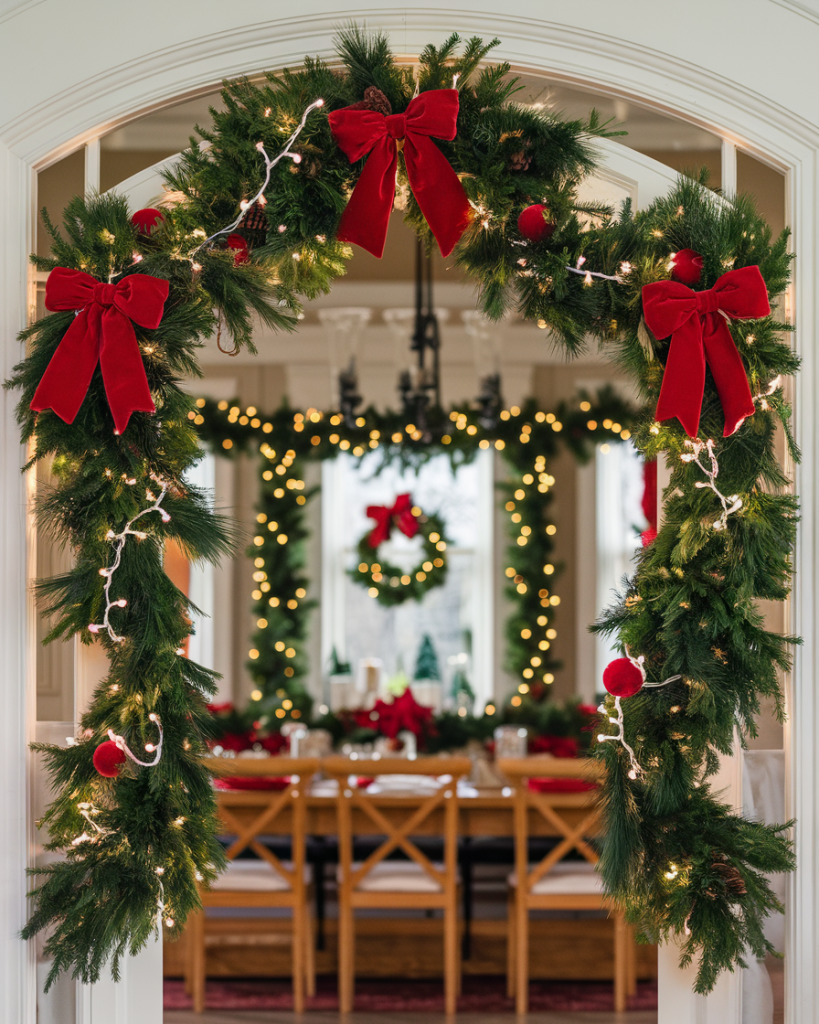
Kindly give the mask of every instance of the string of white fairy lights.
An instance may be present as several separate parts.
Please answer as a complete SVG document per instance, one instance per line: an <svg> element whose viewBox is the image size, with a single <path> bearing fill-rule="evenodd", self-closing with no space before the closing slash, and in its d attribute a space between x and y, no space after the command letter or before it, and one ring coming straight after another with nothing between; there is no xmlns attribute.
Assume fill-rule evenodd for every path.
<svg viewBox="0 0 819 1024"><path fill-rule="evenodd" d="M728 517L739 510L743 505L742 499L736 494L725 497L715 484L719 471L719 465L716 457L714 440L710 438L704 442L699 439L686 438L684 444L689 450L680 454L681 461L688 463L694 461L708 479L704 481L696 481L694 486L699 489L711 489L722 505L722 512L712 525L717 532L726 529ZM707 454L710 461L710 470L701 462L699 457L704 450Z"/></svg>
<svg viewBox="0 0 819 1024"><path fill-rule="evenodd" d="M153 760L149 761L140 760L130 749L122 736L115 733L112 729L108 730L109 739L136 764L142 767L152 767L158 764L161 758L164 739L164 733L158 717L155 713L149 713L149 720L156 725L158 732L158 739L156 744L150 743L145 744L144 751L155 754Z"/></svg>
<svg viewBox="0 0 819 1024"><path fill-rule="evenodd" d="M624 722L624 716L621 696L615 696L614 701L615 716L610 715L609 710L603 702L598 707L598 711L607 716L609 722L616 726L617 730L614 734L598 734L597 739L599 743L610 742L619 743L625 750L628 756L630 767L627 774L629 779L636 780L643 772L633 749L625 739ZM633 657L626 646L625 652L628 659L639 671L642 677L642 688L660 688L682 678L680 674L676 674L660 682L648 682L646 677L645 662L645 657L641 655L637 658Z"/></svg>
<svg viewBox="0 0 819 1024"><path fill-rule="evenodd" d="M107 835L111 834L110 830L102 828L91 816L99 813L99 809L89 802L82 802L77 805L78 811L94 830L96 835L85 831L80 835L73 839L71 845L75 847L87 842L95 842L99 839Z"/></svg>
<svg viewBox="0 0 819 1024"><path fill-rule="evenodd" d="M129 536L133 536L140 540L146 539L147 535L144 531L133 529L134 525L143 517L153 512L159 513L164 524L172 520L170 515L161 505L168 492L169 484L152 473L151 478L160 488L160 494L154 494L150 487L146 487L146 498L152 504L131 518L119 534L110 529L105 537L114 543L114 559L110 566L101 568L99 572L106 580L104 591L106 606L102 623L91 623L88 628L91 633L98 634L103 630L107 631L110 639L117 644L125 642L126 638L116 632L110 620L112 609L127 607L127 600L123 598L112 599L111 590L115 573L120 567L124 548ZM132 761L142 767L154 767L161 761L164 739L164 734L158 715L152 712L147 718L157 727L158 739L156 743L146 743L144 748L146 752L153 755L152 760L142 760L132 751L123 736L108 728L109 740ZM80 813L94 829L96 834L85 831L71 842L73 847L86 842L95 841L111 832L98 826L91 815L99 812L90 804L80 802L77 806ZM125 484L132 486L136 484L136 478L125 478ZM162 903L160 899L160 915L162 911Z"/></svg>
<svg viewBox="0 0 819 1024"><path fill-rule="evenodd" d="M629 757L630 767L628 774L629 779L636 780L641 773L642 769L636 758L635 752L625 739L624 728L624 718L621 698L616 695L614 702L615 716L610 715L604 702L599 705L598 710L601 714L606 714L609 722L617 727L617 732L610 735L601 733L597 736L598 742L602 743L610 741L621 744Z"/></svg>
<svg viewBox="0 0 819 1024"><path fill-rule="evenodd" d="M617 283L624 283L624 276L628 274L632 268L629 262L624 262L620 264L620 274L610 275L600 272L591 271L583 268L586 261L586 256L579 256L575 266L567 265L566 270L584 277L584 286L591 286L594 278L598 279L613 281Z"/></svg>
<svg viewBox="0 0 819 1024"><path fill-rule="evenodd" d="M110 613L115 608L126 608L127 600L123 598L112 600L111 591L114 575L120 566L124 547L128 537L133 536L142 541L148 536L142 531L132 529L133 525L141 518L153 512L158 512L165 524L171 520L171 515L161 506L170 486L152 473L151 477L161 488L160 495L154 495L150 488L146 488L146 498L153 503L129 520L119 534L110 529L105 537L114 543L115 555L112 564L99 570L99 574L106 578L104 593L106 605L103 621L99 623L92 623L87 627L92 634L96 634L105 629L113 643L123 643L126 638L116 633L110 621ZM127 485L133 485L137 482L133 477L125 480Z"/></svg>
<svg viewBox="0 0 819 1024"><path fill-rule="evenodd" d="M272 171L282 159L287 158L298 164L302 162L302 156L298 153L291 153L291 148L305 127L309 115L313 110L323 107L325 101L320 97L309 105L305 110L299 123L277 156L272 159L268 156L262 141L256 142L256 148L263 157L265 164L265 174L264 181L252 198L240 202L240 213L230 224L217 231L208 237L193 250L192 257L203 248L220 236L232 232L239 226L247 211L258 201L263 207L266 203L264 194L269 184ZM194 269L202 269L199 264L193 263ZM265 116L269 116L270 111L268 107L265 112Z"/></svg>

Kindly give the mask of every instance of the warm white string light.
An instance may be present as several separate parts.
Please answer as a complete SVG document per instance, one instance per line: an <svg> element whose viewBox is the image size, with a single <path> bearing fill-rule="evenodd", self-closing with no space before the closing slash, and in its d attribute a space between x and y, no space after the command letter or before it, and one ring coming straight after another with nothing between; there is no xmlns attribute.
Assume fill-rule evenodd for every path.
<svg viewBox="0 0 819 1024"><path fill-rule="evenodd" d="M680 457L683 462L695 462L708 479L704 481L697 481L694 487L711 489L720 501L723 510L720 516L713 524L715 530L720 531L726 528L728 517L739 510L743 505L742 499L736 494L726 497L718 489L715 482L719 471L719 467L715 452L714 440L710 439L704 442L699 439L686 438L685 445L689 447L690 451L683 453ZM711 466L710 470L701 462L699 457L703 450L707 451Z"/></svg>
<svg viewBox="0 0 819 1024"><path fill-rule="evenodd" d="M168 491L168 484L152 474L152 479L162 487L158 497L148 488L146 492L146 498L153 503L128 521L120 533L116 534L110 529L105 538L115 543L115 557L111 566L102 568L98 571L106 580L104 591L106 607L102 623L91 623L88 628L90 632L96 634L105 629L114 643L124 643L125 637L118 635L113 628L110 621L110 614L113 608L123 608L127 606L127 600L123 598L112 600L110 593L114 575L121 563L123 549L128 536L134 536L141 541L148 535L143 532L131 528L142 517L152 512L158 512L165 523L170 522L171 516L160 506ZM132 485L137 481L132 478L126 480L127 484Z"/></svg>
<svg viewBox="0 0 819 1024"><path fill-rule="evenodd" d="M660 682L648 682L645 667L645 656L642 655L637 658L633 657L629 650L628 645L624 645L625 654L629 661L640 671L643 681L643 688L657 688L662 687L682 678L681 674L676 674Z"/></svg>
<svg viewBox="0 0 819 1024"><path fill-rule="evenodd" d="M762 409L767 410L769 405L766 399L773 394L781 385L781 375L777 375L770 383L766 390L753 396L753 401L755 402L759 401Z"/></svg>
<svg viewBox="0 0 819 1024"><path fill-rule="evenodd" d="M159 888L159 894L157 898L157 910L156 925L157 931L162 922L165 909L164 894L164 887L160 876L164 873L164 868L158 866L155 870ZM169 916L164 918L165 927L173 928L175 924L175 920Z"/></svg>
<svg viewBox="0 0 819 1024"><path fill-rule="evenodd" d="M256 142L256 148L261 154L265 162L266 171L264 181L256 193L251 199L241 201L239 214L232 223L216 232L207 238L193 251L192 256L220 236L234 231L240 224L245 214L256 202L265 203L264 193L269 184L272 170L285 157L292 160L297 165L303 160L300 154L290 152L292 146L306 125L307 118L312 111L324 105L324 100L320 97L306 108L299 123L277 156L272 159L268 156L262 141ZM200 265L194 264L194 268L202 269Z"/></svg>
<svg viewBox="0 0 819 1024"><path fill-rule="evenodd" d="M98 809L94 807L92 803L85 802L77 804L77 809L82 816L91 826L95 831L96 835L85 831L71 841L71 845L75 847L87 842L95 842L99 839L107 835L111 834L110 830L104 829L97 824L93 819L92 815L99 813Z"/></svg>
<svg viewBox="0 0 819 1024"><path fill-rule="evenodd" d="M613 281L619 283L623 283L623 278L622 274L627 274L631 269L630 264L626 263L621 264L621 274L611 275L608 275L601 272L595 272L583 269L587 257L580 255L575 266L567 265L566 268L569 272L584 276L584 285L591 286L594 278Z"/></svg>
<svg viewBox="0 0 819 1024"><path fill-rule="evenodd" d="M617 732L611 735L598 734L597 739L600 743L609 741L620 743L626 751L630 760L629 779L636 780L643 771L637 760L634 750L625 739L624 730L624 718L621 697L615 696L614 703L616 717L610 716L604 703L597 709L602 713L606 714L609 722L617 727Z"/></svg>
<svg viewBox="0 0 819 1024"><path fill-rule="evenodd" d="M630 762L629 778L635 780L642 773L642 769L638 762L634 751L625 739L624 730L624 717L621 698L615 695L614 705L617 717L611 717L604 702L598 706L598 712L607 715L609 723L617 726L617 732L611 735L599 734L597 738L599 742L611 741L620 743L627 752ZM648 682L646 678L645 661L645 656L632 657L626 644L624 653L628 659L641 673L644 688L657 688L662 687L682 678L680 674L676 674L660 682Z"/></svg>
<svg viewBox="0 0 819 1024"><path fill-rule="evenodd" d="M157 765L161 758L164 739L164 733L158 717L154 712L147 717L156 725L158 732L158 740L156 744L150 743L145 744L145 751L154 754L153 761L144 761L138 758L130 749L122 736L114 733L112 729L107 730L110 740L136 764L143 767L152 767Z"/></svg>

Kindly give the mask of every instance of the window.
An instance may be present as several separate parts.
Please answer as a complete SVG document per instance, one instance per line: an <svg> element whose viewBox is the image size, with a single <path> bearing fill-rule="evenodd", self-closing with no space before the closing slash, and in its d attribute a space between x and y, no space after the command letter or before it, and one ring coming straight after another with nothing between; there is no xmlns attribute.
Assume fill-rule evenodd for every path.
<svg viewBox="0 0 819 1024"><path fill-rule="evenodd" d="M417 472L392 465L377 473L382 460L379 452L364 458L360 464L345 454L322 464L322 657L325 667L333 647L355 668L361 659L380 659L387 680L402 667L411 680L421 639L428 633L437 652L445 700L456 670L465 668L479 704L492 696L492 618L492 455L488 453L453 472L447 456L434 457ZM384 608L346 574L359 563L357 543L374 524L365 513L369 505L392 505L397 495L408 492L421 509L441 514L446 524L448 569L445 585L430 590L421 602L407 601L396 607ZM394 529L391 538L379 548L380 557L409 570L420 562L420 538L410 539Z"/></svg>
<svg viewBox="0 0 819 1024"><path fill-rule="evenodd" d="M198 611L193 611L191 615L194 631L190 639L188 654L192 660L205 667L214 668L216 664L215 653L214 614L214 567L210 562L202 562L190 564L189 587L189 599ZM216 467L216 457L209 453L185 474L187 482L203 490L209 495L212 504L215 487Z"/></svg>
<svg viewBox="0 0 819 1024"><path fill-rule="evenodd" d="M643 460L635 448L629 443L598 445L595 462L596 552L596 604L598 613L612 603L615 591L621 592L624 577L632 575L634 570L634 556L641 546L641 533L647 526L641 505L643 493ZM620 655L614 649L609 637L595 634L595 678L597 692L602 691L602 672L609 662Z"/></svg>

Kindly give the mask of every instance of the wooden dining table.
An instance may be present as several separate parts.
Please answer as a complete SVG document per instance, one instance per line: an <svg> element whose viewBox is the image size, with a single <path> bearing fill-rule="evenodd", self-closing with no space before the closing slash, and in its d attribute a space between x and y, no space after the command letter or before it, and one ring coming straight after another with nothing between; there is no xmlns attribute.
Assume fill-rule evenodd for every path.
<svg viewBox="0 0 819 1024"><path fill-rule="evenodd" d="M511 787L498 787L461 790L457 797L459 816L459 835L466 838L513 837L513 797ZM218 804L228 809L232 817L247 827L265 810L275 792L251 789L216 790ZM332 836L337 833L336 796L307 794L307 834L315 836ZM243 771L258 776L265 774L286 773L286 757L258 759L208 759L207 766L219 774L240 777ZM548 801L569 829L577 827L587 815L595 791L551 792ZM382 793L377 798L378 809L389 819L397 823L405 818L408 804L422 801L429 793L409 790L405 793ZM563 759L532 757L533 776L562 777L569 767ZM561 836L557 828L533 810L530 819L530 836ZM418 835L442 834L442 811L432 813L419 829ZM354 817L354 832L361 835L376 835L376 826L365 814ZM289 814L285 813L276 820L269 834L288 835ZM361 775L377 776L378 761L363 761Z"/></svg>
<svg viewBox="0 0 819 1024"><path fill-rule="evenodd" d="M610 980L612 968L607 959L609 921L567 920L533 921L533 942L541 950L533 977L575 978L578 961L584 962L584 977ZM436 921L401 919L399 929L390 919L363 919L358 947L363 966L374 976L394 974L394 948L397 934L402 940L403 973L410 977L435 977L440 969ZM497 786L462 789L458 796L459 830L465 849L487 846L479 840L513 840L514 801L511 788ZM223 946L210 952L211 974L230 977L249 975L286 974L289 969L289 946L276 958L276 946L255 945L267 923L261 919L247 922L248 947ZM505 970L506 920L472 919L465 905L465 942L473 948L462 966L467 974L499 974ZM280 793L274 790L218 789L217 802L237 825L250 830ZM336 796L320 792L307 795L307 835L315 837L319 847L328 842L328 854L338 833ZM287 775L287 757L265 759L209 758L206 765L219 775L236 776ZM549 792L549 801L568 831L577 828L588 815L595 792ZM395 825L406 819L407 809L424 800L429 790L402 793L386 792L377 795L378 809ZM326 920L326 944L316 952L319 973L335 970L337 951L334 919ZM532 758L532 777L559 776L577 768L557 759ZM566 835L539 814L531 815L530 835L558 841ZM166 946L165 969L167 976L176 976L186 955L184 942ZM290 811L284 811L258 834L285 839L290 832ZM639 947L640 977L656 976L656 954L652 947ZM367 816L354 814L354 832L361 836L376 836L377 828ZM434 810L417 835L441 835L443 821ZM358 766L361 776L377 776L378 762L364 761ZM465 883L469 877L469 864L463 863Z"/></svg>

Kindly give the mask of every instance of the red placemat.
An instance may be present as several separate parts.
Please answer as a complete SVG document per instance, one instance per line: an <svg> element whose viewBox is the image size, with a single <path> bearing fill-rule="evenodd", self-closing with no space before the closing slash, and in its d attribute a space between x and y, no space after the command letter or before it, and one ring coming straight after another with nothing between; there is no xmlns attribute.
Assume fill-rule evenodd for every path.
<svg viewBox="0 0 819 1024"><path fill-rule="evenodd" d="M596 783L577 778L563 778L546 777L542 778L528 778L528 788L536 792L570 793L591 791L599 787Z"/></svg>
<svg viewBox="0 0 819 1024"><path fill-rule="evenodd" d="M273 791L286 789L291 780L289 776L277 777L252 776L248 777L233 776L214 778L214 786L218 789L227 791L248 790L262 790Z"/></svg>

